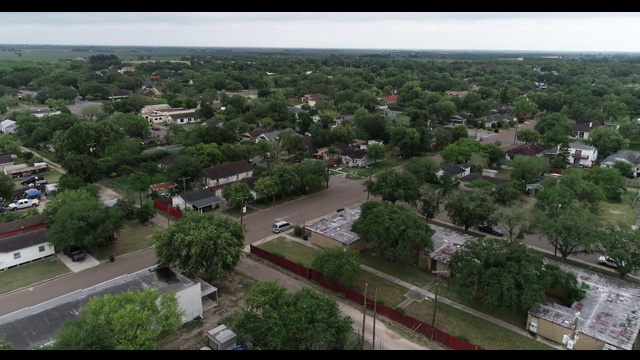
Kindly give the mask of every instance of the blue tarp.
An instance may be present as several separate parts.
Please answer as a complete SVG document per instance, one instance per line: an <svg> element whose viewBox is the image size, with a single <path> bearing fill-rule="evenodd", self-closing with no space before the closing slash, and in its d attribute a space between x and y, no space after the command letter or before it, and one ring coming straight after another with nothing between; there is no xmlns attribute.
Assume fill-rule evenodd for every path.
<svg viewBox="0 0 640 360"><path fill-rule="evenodd" d="M35 189L27 189L26 191L25 189L25 194L29 197L31 198L36 197L41 195L41 193L39 190Z"/></svg>

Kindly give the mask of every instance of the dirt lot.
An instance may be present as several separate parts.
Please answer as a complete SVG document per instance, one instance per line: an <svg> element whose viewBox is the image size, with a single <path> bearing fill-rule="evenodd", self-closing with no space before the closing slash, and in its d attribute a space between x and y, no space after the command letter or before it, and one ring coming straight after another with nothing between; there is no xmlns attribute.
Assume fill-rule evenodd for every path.
<svg viewBox="0 0 640 360"><path fill-rule="evenodd" d="M203 320L196 320L186 324L178 335L161 343L160 350L198 350L207 344L207 332L219 325L224 323L227 319L241 310L246 293L255 280L243 274L236 271L214 284L218 289L218 297L219 301L218 305L210 309L204 311Z"/></svg>

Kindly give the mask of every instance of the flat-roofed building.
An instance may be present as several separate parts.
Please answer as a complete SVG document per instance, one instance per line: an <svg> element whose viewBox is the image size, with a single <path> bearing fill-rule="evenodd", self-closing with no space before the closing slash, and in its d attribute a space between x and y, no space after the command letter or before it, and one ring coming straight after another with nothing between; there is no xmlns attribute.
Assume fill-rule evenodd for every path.
<svg viewBox="0 0 640 360"><path fill-rule="evenodd" d="M337 211L305 225L305 228L313 232L309 238L310 243L323 248L342 246L354 251L361 251L364 247L364 241L360 239L359 235L351 230L352 225L359 217L362 211L359 204L346 208L339 212Z"/></svg>

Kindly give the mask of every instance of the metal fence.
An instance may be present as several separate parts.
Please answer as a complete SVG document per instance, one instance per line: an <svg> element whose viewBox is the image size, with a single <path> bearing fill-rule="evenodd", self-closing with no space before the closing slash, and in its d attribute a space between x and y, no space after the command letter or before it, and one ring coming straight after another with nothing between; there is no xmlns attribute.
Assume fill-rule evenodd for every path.
<svg viewBox="0 0 640 360"><path fill-rule="evenodd" d="M337 284L328 283L320 272L310 269L279 256L254 246L250 244L250 252L257 256L273 263L307 279L327 289L337 293L341 297L366 306L367 310L373 311L375 301L369 298L365 299L364 295L350 289ZM433 341L437 342L447 348L454 350L483 350L485 349L459 338L444 332L428 324L400 312L390 307L378 304L375 309L377 313L395 322L404 326L414 332L420 333L429 338L433 337Z"/></svg>
<svg viewBox="0 0 640 360"><path fill-rule="evenodd" d="M182 218L183 214L178 210L174 208L170 205L168 204L164 204L160 201L156 201L155 204L156 209L161 211L169 215L179 219Z"/></svg>

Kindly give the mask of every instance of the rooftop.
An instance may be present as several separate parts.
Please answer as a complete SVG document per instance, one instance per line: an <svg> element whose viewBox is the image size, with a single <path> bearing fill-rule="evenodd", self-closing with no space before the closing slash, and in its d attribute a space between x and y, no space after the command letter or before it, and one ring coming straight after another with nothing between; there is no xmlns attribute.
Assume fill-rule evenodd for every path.
<svg viewBox="0 0 640 360"><path fill-rule="evenodd" d="M579 282L583 282L589 285L585 299L568 307L553 303L547 303L531 310L530 313L555 324L566 326L568 330L572 329L572 321L576 313L579 312L578 323L579 331L589 336L625 350L632 350L635 341L640 329L640 285L571 265L553 261L557 265L567 271L574 273L577 277Z"/></svg>
<svg viewBox="0 0 640 360"><path fill-rule="evenodd" d="M353 224L359 217L361 212L360 205L359 203L340 212L335 212L311 223L307 223L304 227L314 232L337 241L346 245L351 244L360 239L359 235L350 230Z"/></svg>
<svg viewBox="0 0 640 360"><path fill-rule="evenodd" d="M15 350L28 350L49 343L55 339L55 335L66 321L76 318L80 311L93 296L102 296L108 294L115 295L129 290L139 291L149 287L156 288L163 293L172 291L176 293L196 285L194 281L180 274L167 269L155 271L156 266L135 273L119 277L86 289L82 289L35 306L26 308L4 316L0 317L0 333L5 334L5 341L13 345Z"/></svg>

